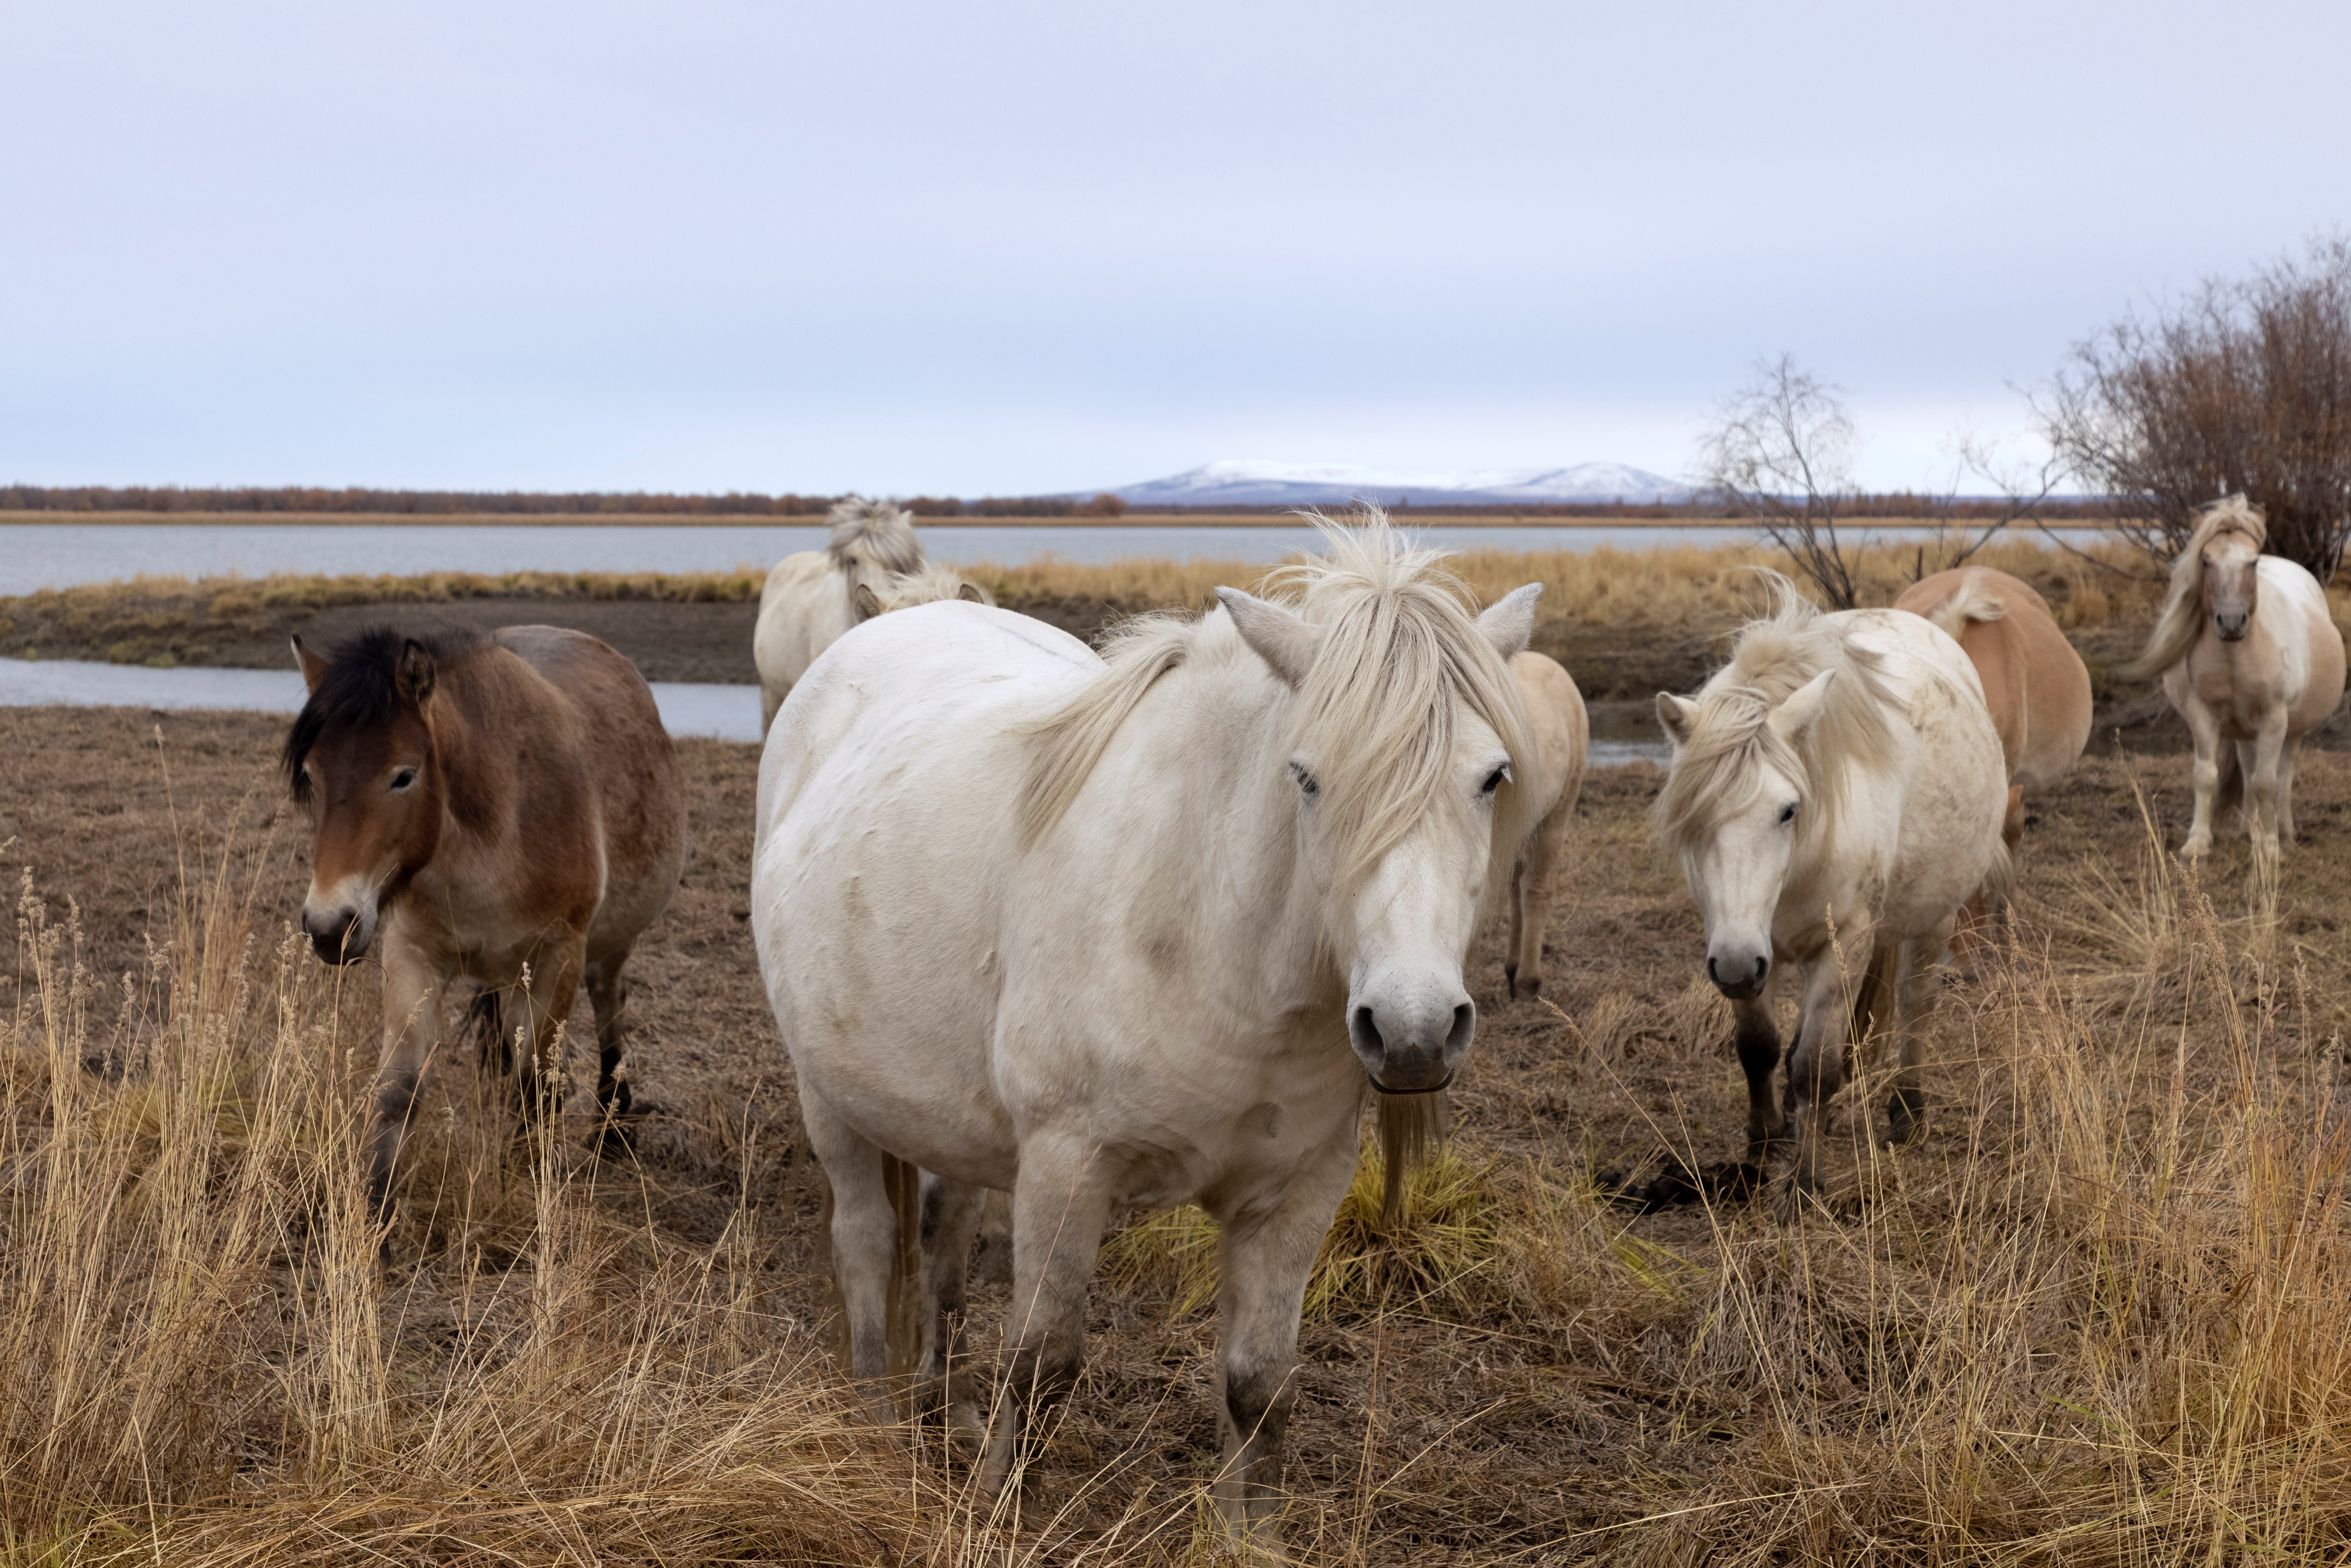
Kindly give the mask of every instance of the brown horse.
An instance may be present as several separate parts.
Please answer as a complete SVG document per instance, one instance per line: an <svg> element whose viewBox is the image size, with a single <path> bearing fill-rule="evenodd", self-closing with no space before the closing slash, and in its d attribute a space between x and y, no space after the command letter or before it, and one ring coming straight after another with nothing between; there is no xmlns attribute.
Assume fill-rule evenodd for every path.
<svg viewBox="0 0 2351 1568"><path fill-rule="evenodd" d="M1510 888L1510 929L1504 967L1509 995L1540 996L1543 980L1542 941L1553 899L1553 877L1580 790L1588 754L1589 725L1586 707L1572 675L1548 656L1530 651L1518 653L1510 663L1527 712L1536 756L1521 785L1539 821L1518 854Z"/></svg>
<svg viewBox="0 0 2351 1568"><path fill-rule="evenodd" d="M314 821L313 875L301 920L318 955L328 963L355 962L381 939L383 1041L368 1133L369 1193L379 1217L387 1211L391 1177L422 1080L440 1040L443 991L451 979L471 979L482 988L475 1009L500 1061L518 1031L528 1039L521 1087L527 1114L560 1082L560 1034L584 978L601 1047L597 1100L608 1117L627 1112L628 1088L619 1076L624 967L634 940L664 908L679 881L684 854L683 773L649 689L633 664L605 643L575 631L527 626L413 637L372 629L327 658L292 640L309 693L283 751L289 784Z"/></svg>
<svg viewBox="0 0 2351 1568"><path fill-rule="evenodd" d="M1902 592L1893 607L1926 617L1959 643L1977 672L2003 755L2010 787L2001 836L2013 855L2023 830L2023 796L2053 787L2072 768L2086 746L2093 724L2092 685L2085 664L2059 628L2053 612L2038 591L2018 578L1988 567L1972 566L1930 574ZM1980 889L1963 909L1958 930L1970 941L1987 915L1987 893Z"/></svg>

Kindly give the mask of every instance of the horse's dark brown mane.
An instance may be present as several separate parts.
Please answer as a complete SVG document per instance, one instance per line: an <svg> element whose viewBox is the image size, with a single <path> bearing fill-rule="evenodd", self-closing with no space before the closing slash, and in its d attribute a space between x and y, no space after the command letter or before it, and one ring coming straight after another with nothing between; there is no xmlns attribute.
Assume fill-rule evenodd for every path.
<svg viewBox="0 0 2351 1568"><path fill-rule="evenodd" d="M399 715L398 668L403 647L412 640L419 644L443 667L487 643L486 634L474 629L444 628L413 633L382 624L364 629L327 656L327 669L293 723L281 758L295 800L307 800L308 786L303 766L314 747L329 734L349 728L388 725Z"/></svg>

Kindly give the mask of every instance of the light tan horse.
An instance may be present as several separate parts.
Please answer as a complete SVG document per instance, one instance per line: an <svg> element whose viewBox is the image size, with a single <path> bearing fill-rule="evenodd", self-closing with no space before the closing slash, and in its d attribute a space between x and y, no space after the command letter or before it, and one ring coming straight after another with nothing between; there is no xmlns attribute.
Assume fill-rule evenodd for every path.
<svg viewBox="0 0 2351 1568"><path fill-rule="evenodd" d="M1515 655L1510 665L1527 711L1535 757L1520 786L1528 800L1527 810L1541 815L1514 864L1510 894L1510 930L1504 967L1509 996L1540 996L1543 982L1543 937L1554 895L1553 878L1582 784L1589 747L1589 723L1585 706L1574 681L1557 662L1530 650Z"/></svg>
<svg viewBox="0 0 2351 1568"><path fill-rule="evenodd" d="M368 1134L368 1191L379 1217L386 1211L395 1163L422 1081L439 1046L443 992L452 979L472 979L483 988L475 1009L490 1031L486 1046L500 1062L517 1029L528 1040L522 1086L526 1114L560 1081L559 1041L580 984L587 986L600 1045L598 1102L610 1116L627 1112L628 1088L620 1072L625 964L637 937L668 904L684 862L684 786L681 768L649 689L634 664L603 643L573 630L529 626L413 637L376 628L327 656L292 640L309 694L285 743L283 761L293 792L314 821L313 875L300 920L321 960L348 965L381 943L383 1042Z"/></svg>
<svg viewBox="0 0 2351 1568"><path fill-rule="evenodd" d="M879 597L893 578L921 571L927 564L909 513L887 502L851 498L832 507L831 532L825 550L799 552L785 557L771 569L763 589L754 635L754 657L762 687L763 734L790 689L822 650L863 619L854 595L861 585Z"/></svg>
<svg viewBox="0 0 2351 1568"><path fill-rule="evenodd" d="M2093 723L2092 686L2086 665L2060 629L2046 601L2029 583L1990 567L1971 566L1928 575L1897 596L1894 608L1926 617L1959 643L1977 672L1994 727L2000 738L2010 787L2002 838L2013 855L2023 833L2023 796L2051 788L2074 765L2087 744ZM1983 923L1991 899L1980 889L1964 910L1959 929L1970 935Z"/></svg>
<svg viewBox="0 0 2351 1568"><path fill-rule="evenodd" d="M2320 585L2308 570L2283 558L2263 554L2267 530L2262 512L2239 494L2204 508L2189 543L2174 565L2168 591L2147 646L2129 672L2140 677L2162 672L2165 695L2188 725L2194 743L2194 815L2182 854L2194 859L2210 851L2213 812L2251 796L2245 821L2257 857L2273 860L2293 838L2292 787L2301 739L2333 716L2346 689L2346 650Z"/></svg>

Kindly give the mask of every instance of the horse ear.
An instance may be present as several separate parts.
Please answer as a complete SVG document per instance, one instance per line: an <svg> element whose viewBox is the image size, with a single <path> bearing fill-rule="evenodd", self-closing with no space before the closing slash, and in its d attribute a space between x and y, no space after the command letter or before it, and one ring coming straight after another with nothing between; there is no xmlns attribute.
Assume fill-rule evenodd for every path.
<svg viewBox="0 0 2351 1568"><path fill-rule="evenodd" d="M404 705L421 710L434 691L436 668L433 655L423 644L413 638L404 643L396 669L395 683L397 692Z"/></svg>
<svg viewBox="0 0 2351 1568"><path fill-rule="evenodd" d="M852 595L853 608L859 621L870 620L882 613L882 607L875 592L867 583L860 582L853 586Z"/></svg>
<svg viewBox="0 0 2351 1568"><path fill-rule="evenodd" d="M327 672L328 663L306 645L298 633L289 634L289 643L298 668L305 681L307 690L315 692Z"/></svg>
<svg viewBox="0 0 2351 1568"><path fill-rule="evenodd" d="M1694 723L1696 705L1670 693L1659 692L1656 698L1656 711L1660 725L1676 747L1687 744Z"/></svg>
<svg viewBox="0 0 2351 1568"><path fill-rule="evenodd" d="M1541 583L1531 583L1519 588L1483 612L1477 619L1479 626L1494 647L1499 656L1506 663L1528 647L1534 628L1536 605L1543 591Z"/></svg>
<svg viewBox="0 0 2351 1568"><path fill-rule="evenodd" d="M978 603L986 603L985 596L977 585L968 582L964 582L959 587L956 597L959 601Z"/></svg>
<svg viewBox="0 0 2351 1568"><path fill-rule="evenodd" d="M1214 591L1245 643L1257 652L1284 683L1294 689L1301 685L1312 663L1320 638L1314 629L1293 611L1222 585Z"/></svg>
<svg viewBox="0 0 2351 1568"><path fill-rule="evenodd" d="M1792 742L1819 718L1825 708L1829 689L1837 673L1834 668L1823 670L1786 699L1769 715L1768 724L1781 738Z"/></svg>

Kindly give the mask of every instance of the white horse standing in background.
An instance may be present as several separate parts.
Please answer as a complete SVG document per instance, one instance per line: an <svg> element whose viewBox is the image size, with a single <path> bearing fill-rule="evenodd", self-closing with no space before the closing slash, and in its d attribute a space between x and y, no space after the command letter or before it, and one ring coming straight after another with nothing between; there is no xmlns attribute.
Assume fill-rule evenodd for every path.
<svg viewBox="0 0 2351 1568"><path fill-rule="evenodd" d="M2146 649L2129 671L2140 678L2161 671L2166 695L2189 728L2194 745L2192 824L2181 852L2193 859L2211 849L2213 810L2247 800L2246 824L2256 855L2273 860L2294 835L2290 796L2302 737L2331 718L2346 690L2346 651L2321 586L2309 571L2289 559L2262 553L2266 541L2265 516L2239 494L2207 507L2172 570L2168 591Z"/></svg>
<svg viewBox="0 0 2351 1568"><path fill-rule="evenodd" d="M763 588L754 634L754 656L761 685L764 733L790 689L824 649L864 618L855 594L862 587L878 599L894 577L921 572L927 564L909 513L887 502L852 498L831 508L830 538L825 550L796 552L773 566Z"/></svg>
<svg viewBox="0 0 2351 1568"><path fill-rule="evenodd" d="M1303 1291L1321 1242L1356 1168L1364 1105L1377 1100L1392 1196L1475 1031L1461 968L1491 873L1516 855L1527 816L1514 779L1530 755L1522 704L1505 661L1525 645L1540 586L1529 585L1474 618L1432 552L1405 549L1375 514L1362 530L1329 530L1330 556L1284 570L1288 606L1228 590L1206 618L1144 617L1099 657L1074 638L1026 617L958 602L876 619L828 651L784 704L761 763L752 904L763 978L797 1071L808 1135L832 1185L831 1242L856 1376L889 1372L889 1302L920 1241L921 1375L932 1389L946 1367L985 1190L1012 1192L1014 1281L1000 1397L980 1475L991 1491L1008 1480L1029 1401L1066 1387L1080 1367L1086 1287L1114 1207L1200 1204L1220 1225L1224 1461L1216 1490L1236 1538L1275 1514Z"/></svg>
<svg viewBox="0 0 2351 1568"><path fill-rule="evenodd" d="M1730 661L1691 700L1660 693L1656 710L1673 745L1672 767L1656 806L1656 837L1679 861L1706 925L1708 976L1734 1006L1735 1040L1750 1089L1749 1159L1764 1160L1784 1134L1794 1143L1794 1174L1773 1201L1783 1215L1817 1183L1818 1114L1844 1080L1848 1029L1866 1033L1892 994L1900 1065L1888 1109L1894 1140L1908 1141L1921 1125L1918 1066L1942 958L1961 904L1982 884L2004 891L2010 862L2001 833L2009 792L2003 754L1973 668L1959 643L1923 617L1885 609L1823 614L1774 576L1775 612L1741 629ZM1781 1051L1771 999L1792 967L1800 974L1801 1021L1788 1061L1784 1120L1771 1093Z"/></svg>

